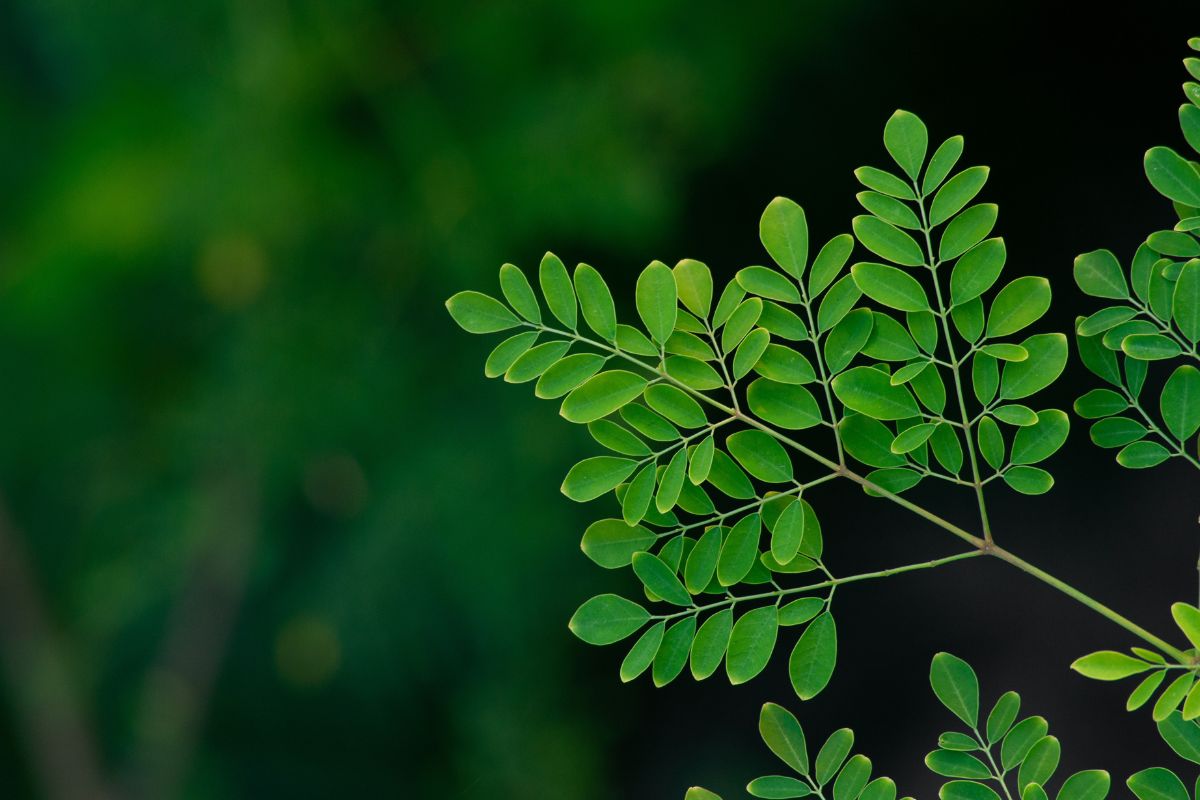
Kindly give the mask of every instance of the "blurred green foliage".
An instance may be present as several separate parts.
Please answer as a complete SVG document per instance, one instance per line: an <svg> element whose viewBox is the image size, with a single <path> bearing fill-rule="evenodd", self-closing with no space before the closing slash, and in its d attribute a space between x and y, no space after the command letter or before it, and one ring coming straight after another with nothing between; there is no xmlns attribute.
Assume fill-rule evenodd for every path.
<svg viewBox="0 0 1200 800"><path fill-rule="evenodd" d="M198 2L157 4L15 0L0 10L0 370L7 423L0 427L0 477L32 586L67 672L63 697L27 684L44 671L7 664L0 756L11 795L44 796L46 751L22 714L55 702L76 703L113 796L347 796L577 798L618 796L612 733L593 721L615 689L578 686L580 654L564 623L593 574L575 548L585 515L551 490L579 450L577 439L521 393L478 384L484 343L453 334L440 299L492 276L503 259L533 264L545 248L605 254L628 274L682 225L689 178L736 146L761 107L787 94L772 69L818 41L838 4L745 2L737 7L599 0L571 3ZM3 644L12 655L21 615L12 612Z"/></svg>

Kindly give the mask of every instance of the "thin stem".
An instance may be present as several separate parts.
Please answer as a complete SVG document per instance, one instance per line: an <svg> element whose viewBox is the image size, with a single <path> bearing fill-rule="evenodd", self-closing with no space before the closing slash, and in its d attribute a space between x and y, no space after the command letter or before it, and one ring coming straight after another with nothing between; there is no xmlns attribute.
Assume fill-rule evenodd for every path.
<svg viewBox="0 0 1200 800"><path fill-rule="evenodd" d="M807 291L801 280L797 278L796 282L799 288L802 300L801 304L805 310L809 328L809 335L826 401L826 405L830 415L830 424L833 430L838 456L838 465L845 465L845 454L839 430L836 423L837 419L828 372L820 345L816 325Z"/></svg>
<svg viewBox="0 0 1200 800"><path fill-rule="evenodd" d="M1136 409L1145 421L1150 431L1156 434L1168 445L1175 450L1174 455L1182 457L1200 470L1200 462L1188 453L1181 442L1168 436L1149 415L1145 409L1141 406L1139 398L1133 395L1127 387L1123 386L1121 388L1127 400L1132 408Z"/></svg>
<svg viewBox="0 0 1200 800"><path fill-rule="evenodd" d="M1006 800L1014 800L1004 779L1006 773L1001 770L994 757L991 751L991 746L983 737L977 729L973 729L973 733L976 739L979 743L988 760L993 779L1001 788L1005 796Z"/></svg>
<svg viewBox="0 0 1200 800"><path fill-rule="evenodd" d="M729 597L723 600L665 615L656 615L654 619L667 620L733 605L742 602L780 598L826 588L832 588L845 584L883 578L908 572L934 568L947 564L983 555L982 551L972 550L937 559L838 578L798 587L747 595Z"/></svg>
<svg viewBox="0 0 1200 800"><path fill-rule="evenodd" d="M963 383L948 320L948 308L944 301L937 274L938 259L934 255L931 238L931 227L928 223L923 196L918 185L914 181L913 185L921 218L921 226L924 236L929 268L935 291L943 333L949 355L949 362L962 421L963 433L969 458L982 528L985 541L990 544L993 539L974 443L971 424L964 399Z"/></svg>

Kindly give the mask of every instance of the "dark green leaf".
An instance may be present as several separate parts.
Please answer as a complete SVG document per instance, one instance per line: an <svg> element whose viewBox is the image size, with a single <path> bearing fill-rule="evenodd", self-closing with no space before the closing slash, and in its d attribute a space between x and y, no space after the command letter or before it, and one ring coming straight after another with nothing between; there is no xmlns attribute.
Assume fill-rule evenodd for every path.
<svg viewBox="0 0 1200 800"><path fill-rule="evenodd" d="M1131 357L1142 361L1163 360L1173 358L1181 354L1181 348L1175 340L1159 334L1135 334L1124 338L1121 344L1122 351Z"/></svg>
<svg viewBox="0 0 1200 800"><path fill-rule="evenodd" d="M1169 458L1171 454L1159 443L1151 441L1142 441L1132 443L1121 450L1116 457L1117 462L1125 467L1133 469L1142 469L1156 466Z"/></svg>
<svg viewBox="0 0 1200 800"><path fill-rule="evenodd" d="M1110 778L1108 773L1102 770L1088 770L1075 773L1066 780L1056 796L1056 800L1104 800L1108 793L1110 785Z"/></svg>
<svg viewBox="0 0 1200 800"><path fill-rule="evenodd" d="M620 667L619 675L621 681L627 683L639 677L653 662L662 643L666 627L666 622L659 622L646 630L638 639L627 654Z"/></svg>
<svg viewBox="0 0 1200 800"><path fill-rule="evenodd" d="M1193 207L1200 206L1200 174L1189 162L1167 147L1154 147L1147 151L1144 160L1144 166L1147 177L1154 188L1169 199Z"/></svg>
<svg viewBox="0 0 1200 800"><path fill-rule="evenodd" d="M1200 429L1200 371L1190 365L1179 365L1164 385L1160 398L1160 407L1163 420L1167 428L1177 439L1184 440L1188 439Z"/></svg>
<svg viewBox="0 0 1200 800"><path fill-rule="evenodd" d="M582 461L573 466L567 475L561 487L561 492L569 498L578 502L585 502L606 494L631 475L638 463L633 460L608 456L596 456Z"/></svg>
<svg viewBox="0 0 1200 800"><path fill-rule="evenodd" d="M1052 736L1044 736L1033 745L1020 767L1018 775L1018 787L1022 789L1030 784L1046 785L1059 765L1061 753L1061 746L1058 740Z"/></svg>
<svg viewBox="0 0 1200 800"><path fill-rule="evenodd" d="M757 557L761 528L761 517L757 514L750 514L738 521L730 531L722 547L717 566L717 577L721 586L731 586L741 581L752 568Z"/></svg>
<svg viewBox="0 0 1200 800"><path fill-rule="evenodd" d="M1002 238L994 238L983 242L971 249L958 260L953 269L950 282L951 298L955 305L965 303L981 295L993 286L999 277L1006 260L1006 248Z"/></svg>
<svg viewBox="0 0 1200 800"><path fill-rule="evenodd" d="M970 202L978 193L986 182L990 171L988 167L977 166L966 169L954 176L937 191L930 208L929 225L935 226L947 221Z"/></svg>
<svg viewBox="0 0 1200 800"><path fill-rule="evenodd" d="M803 798L812 794L812 789L805 783L795 778L784 776L764 776L755 779L747 785L747 792L754 797L772 800L787 800L793 798Z"/></svg>
<svg viewBox="0 0 1200 800"><path fill-rule="evenodd" d="M942 703L965 723L973 728L978 723L979 699L979 689L978 680L973 670L967 662L948 653L940 652L932 659L930 671L930 682L935 694Z"/></svg>
<svg viewBox="0 0 1200 800"><path fill-rule="evenodd" d="M773 703L765 703L760 714L759 729L761 737L770 750L794 771L802 775L807 775L809 771L809 762L804 734L799 722L793 714L782 707Z"/></svg>
<svg viewBox="0 0 1200 800"><path fill-rule="evenodd" d="M1113 448L1122 447L1140 439L1148 432L1143 425L1125 417L1111 417L1097 422L1090 428L1090 437L1093 443L1100 447L1107 448Z"/></svg>
<svg viewBox="0 0 1200 800"><path fill-rule="evenodd" d="M804 387L786 384L762 378L754 381L747 390L747 401L752 412L763 420L779 427L794 430L810 428L821 423L822 417L820 409L813 395Z"/></svg>
<svg viewBox="0 0 1200 800"><path fill-rule="evenodd" d="M1159 767L1155 767L1138 772L1128 778L1127 785L1139 800L1191 800L1188 790L1181 780L1170 770Z"/></svg>
<svg viewBox="0 0 1200 800"><path fill-rule="evenodd" d="M1048 729L1048 725L1045 719L1039 716L1033 716L1025 719L1015 725L1004 738L1001 748L1001 763L1005 770L1012 769L1022 762L1036 743L1046 735Z"/></svg>
<svg viewBox="0 0 1200 800"><path fill-rule="evenodd" d="M698 630L692 644L691 659L691 673L696 680L704 680L711 676L718 669L727 650L733 626L733 613L731 608L725 608L711 615Z"/></svg>
<svg viewBox="0 0 1200 800"><path fill-rule="evenodd" d="M673 569L656 556L645 552L638 552L631 558L634 572L649 591L666 602L685 607L692 605L692 599Z"/></svg>
<svg viewBox="0 0 1200 800"><path fill-rule="evenodd" d="M656 687L662 687L674 680L682 671L686 664L696 631L696 617L692 615L683 618L668 628L654 660L653 669L653 682Z"/></svg>
<svg viewBox="0 0 1200 800"><path fill-rule="evenodd" d="M789 661L789 674L793 688L801 700L808 700L815 696L828 684L836 664L837 650L836 626L832 614L827 611L818 616L807 628L792 651Z"/></svg>
<svg viewBox="0 0 1200 800"><path fill-rule="evenodd" d="M1049 282L1044 278L1036 276L1026 276L1013 280L1001 289L992 302L988 316L987 335L994 338L1006 336L1021 330L1041 318L1050 307L1051 293Z"/></svg>
<svg viewBox="0 0 1200 800"><path fill-rule="evenodd" d="M1011 488L1020 493L1028 495L1039 495L1048 492L1053 486L1053 478L1047 471L1038 468L1029 466L1013 466L1003 473L1003 479Z"/></svg>
<svg viewBox="0 0 1200 800"><path fill-rule="evenodd" d="M974 781L964 780L955 780L943 784L939 791L939 800L999 800L999 796L990 787Z"/></svg>
<svg viewBox="0 0 1200 800"><path fill-rule="evenodd" d="M1016 692L1010 691L1005 693L998 699L988 717L986 724L986 734L989 744L1000 740L1010 729L1019 712L1021 702L1020 697Z"/></svg>
<svg viewBox="0 0 1200 800"><path fill-rule="evenodd" d="M774 605L767 605L750 611L742 615L733 626L726 658L726 672L731 684L736 685L747 682L760 673L768 663L776 642L778 627L778 608Z"/></svg>
<svg viewBox="0 0 1200 800"><path fill-rule="evenodd" d="M987 766L977 758L964 752L938 749L925 756L925 764L934 773L945 777L971 779L987 779L991 777L991 773Z"/></svg>

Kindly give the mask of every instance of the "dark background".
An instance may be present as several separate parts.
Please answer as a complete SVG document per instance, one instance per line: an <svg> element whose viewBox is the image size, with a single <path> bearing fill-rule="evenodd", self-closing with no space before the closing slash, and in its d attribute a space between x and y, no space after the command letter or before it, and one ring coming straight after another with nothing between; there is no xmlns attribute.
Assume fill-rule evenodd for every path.
<svg viewBox="0 0 1200 800"><path fill-rule="evenodd" d="M921 114L934 141L964 133L967 161L993 167L985 198L1000 203L1010 273L1050 276L1057 301L1043 328L1064 330L1091 305L1076 292L1069 272L1075 253L1110 245L1126 260L1147 232L1171 224L1171 211L1143 180L1140 155L1152 144L1182 145L1175 118L1186 38L1200 33L1194 2L1052 8L1047 3L745 2L730 4L633 1L443 3L307 2L81 3L16 0L0 6L0 372L0 484L8 511L0 523L0 782L13 797L191 797L667 798L698 782L736 797L749 776L777 769L755 735L758 706L770 698L796 708L782 655L751 685L618 683L621 648L592 649L570 637L564 623L581 600L632 580L594 568L577 550L583 527L601 511L568 503L556 490L563 472L590 449L583 435L526 391L481 377L490 342L460 334L441 302L463 287L492 290L503 260L533 269L545 249L598 266L622 295L650 259L701 258L722 278L765 257L756 239L759 212L778 193L804 204L816 240L846 230L856 210L853 167L884 162L881 127L896 106ZM812 738L851 725L864 752L908 794L931 797L939 783L920 761L952 720L927 689L928 657L945 648L974 662L989 701L1013 687L1064 742L1064 768L1107 767L1117 780L1150 764L1178 765L1143 713L1124 713L1125 686L1091 683L1066 670L1078 654L1134 642L1107 621L1000 562L981 560L839 591L840 666L828 691L798 711ZM1144 474L1120 470L1079 425L1053 465L1058 487L1040 499L993 492L994 525L1004 545L1171 639L1168 603L1197 596L1198 476L1172 464ZM823 491L821 509L833 569L846 574L953 552L950 537L900 510L838 485ZM1073 363L1048 399L1063 409L1094 380ZM959 521L971 521L970 498L917 493Z"/></svg>

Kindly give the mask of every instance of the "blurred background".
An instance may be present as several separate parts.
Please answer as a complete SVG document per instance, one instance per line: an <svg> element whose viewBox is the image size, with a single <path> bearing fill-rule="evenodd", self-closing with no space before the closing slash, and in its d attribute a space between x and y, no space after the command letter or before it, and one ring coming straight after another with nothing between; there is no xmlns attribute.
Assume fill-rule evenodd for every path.
<svg viewBox="0 0 1200 800"><path fill-rule="evenodd" d="M804 204L817 239L849 229L859 164L882 163L881 126L896 106L922 114L934 140L965 133L968 160L994 167L985 198L1000 203L1011 272L1050 275L1058 298L1049 324L1064 330L1087 307L1069 279L1075 253L1108 245L1127 258L1144 235L1174 219L1142 177L1141 153L1152 144L1182 145L1175 118L1186 38L1200 33L1196 4L1147 1L1095 13L1055 15L1044 3L746 1L728 4L611 0L421 3L196 0L188 4L11 0L0 5L0 581L0 783L7 798L179 797L672 798L697 781L736 797L749 776L775 769L756 735L757 707L768 698L796 707L780 657L750 686L618 684L621 648L592 649L570 637L564 623L581 600L632 579L595 569L577 546L596 509L571 505L557 490L563 472L589 449L584 437L523 388L483 380L482 363L493 342L458 332L441 303L463 287L492 291L503 260L533 269L545 249L600 267L621 294L650 259L701 258L722 278L765 257L756 239L759 212L778 193ZM1145 714L1125 715L1122 688L1085 681L1066 669L1084 651L1131 643L1112 625L1002 564L981 560L839 592L840 667L829 689L799 712L812 737L852 725L862 750L907 793L930 797L939 785L920 760L952 721L927 690L928 656L943 648L974 661L989 699L1017 687L1063 741L1065 768L1105 766L1117 776L1173 759ZM1182 466L1131 474L1091 447L1077 424L1048 497L992 501L1003 543L1158 632L1169 633L1168 603L1196 597L1198 483ZM834 486L821 503L832 568L845 574L951 552L947 537L911 516ZM1050 399L1064 409L1090 380L1074 363ZM970 520L970 508L949 500L945 513Z"/></svg>

